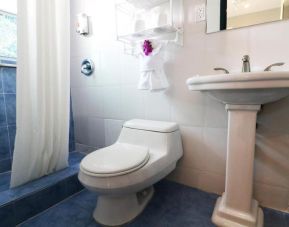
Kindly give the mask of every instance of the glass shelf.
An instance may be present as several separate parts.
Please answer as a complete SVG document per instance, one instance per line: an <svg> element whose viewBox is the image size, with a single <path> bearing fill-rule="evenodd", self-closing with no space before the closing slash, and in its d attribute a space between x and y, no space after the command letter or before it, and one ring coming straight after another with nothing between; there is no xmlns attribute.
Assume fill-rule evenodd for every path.
<svg viewBox="0 0 289 227"><path fill-rule="evenodd" d="M170 25L164 25L166 26L162 26L149 29L138 32L132 33L127 35L119 36L118 37L119 40L124 41L128 41L132 42L135 41L139 41L147 39L157 39L157 37L162 37L166 36L166 38L168 37L176 34L176 32L179 32L178 29Z"/></svg>
<svg viewBox="0 0 289 227"><path fill-rule="evenodd" d="M179 45L183 45L183 0L121 0L116 6L117 39L123 42L127 45L130 44L133 46L135 42L138 42L146 39L150 39L173 42Z"/></svg>

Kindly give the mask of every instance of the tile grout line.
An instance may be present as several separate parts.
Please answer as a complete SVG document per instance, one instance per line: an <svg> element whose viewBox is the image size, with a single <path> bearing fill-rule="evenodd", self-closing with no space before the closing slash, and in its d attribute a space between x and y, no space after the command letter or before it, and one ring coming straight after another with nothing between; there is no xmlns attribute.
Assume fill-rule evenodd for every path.
<svg viewBox="0 0 289 227"><path fill-rule="evenodd" d="M7 172L2 172L1 171L0 176L3 175L9 174L11 171L5 171Z"/></svg>
<svg viewBox="0 0 289 227"><path fill-rule="evenodd" d="M36 190L32 192L25 193L24 197L25 196L28 196L33 194L34 193L39 192L48 188L54 185L56 185L54 184L64 180L68 178L76 175L78 173L74 173L71 175L67 176L59 181L58 182L54 182L53 185L46 185L42 186L44 185L41 186ZM70 166L67 168L72 167L72 168L74 167L78 165L79 164L74 164ZM13 200L9 201L4 203L7 204L15 201ZM22 194L19 198L16 199L20 199L24 198ZM4 172L7 174L10 173L8 172ZM54 174L51 174L47 176L53 175ZM0 204L0 208L2 205L3 204ZM75 151L75 152L80 153L80 152ZM8 190L10 190L9 188ZM11 173L11 170L10 172Z"/></svg>
<svg viewBox="0 0 289 227"><path fill-rule="evenodd" d="M6 125L8 138L9 154L11 160L12 159L11 148L10 137L8 124L8 120L6 102L6 98L5 94L6 96L3 80L3 68L1 68L1 80L3 93L4 107L6 121Z"/></svg>
<svg viewBox="0 0 289 227"><path fill-rule="evenodd" d="M85 189L85 188L80 191L74 194L73 194L70 196L57 203L41 212L35 215L20 223L15 226L17 227L21 227L21 225L26 224L24 223L35 218L47 212L51 209L52 209L62 203L66 201L67 200L68 200L84 191Z"/></svg>
<svg viewBox="0 0 289 227"><path fill-rule="evenodd" d="M3 68L2 66L0 70L1 76L1 82L3 93L2 92L4 103L4 107L6 122L6 126L2 126L7 128L8 143L9 149L9 157L6 159L10 159L11 163L11 167L12 165L12 160L13 156L12 145L10 139L10 132L9 127L12 126L16 126L16 121L15 124L9 124L8 121L8 117L7 106L6 95L15 95L16 97L16 92L14 93L6 93L5 90L4 83ZM16 76L15 79L16 81ZM8 172L10 171L5 171Z"/></svg>

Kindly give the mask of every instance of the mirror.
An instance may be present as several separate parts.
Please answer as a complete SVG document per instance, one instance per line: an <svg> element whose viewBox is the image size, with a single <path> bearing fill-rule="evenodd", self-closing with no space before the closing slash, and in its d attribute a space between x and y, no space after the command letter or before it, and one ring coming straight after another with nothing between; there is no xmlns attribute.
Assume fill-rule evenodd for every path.
<svg viewBox="0 0 289 227"><path fill-rule="evenodd" d="M243 27L264 23L269 22L289 19L289 0L207 0L207 33L218 32L216 31L226 30Z"/></svg>

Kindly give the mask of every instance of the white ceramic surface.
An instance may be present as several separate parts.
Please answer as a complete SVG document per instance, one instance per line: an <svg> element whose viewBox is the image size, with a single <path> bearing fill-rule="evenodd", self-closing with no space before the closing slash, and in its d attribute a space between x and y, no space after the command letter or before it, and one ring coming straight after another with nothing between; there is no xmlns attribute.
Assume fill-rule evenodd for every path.
<svg viewBox="0 0 289 227"><path fill-rule="evenodd" d="M257 72L253 73L243 73L192 77L187 80L187 84L190 90L195 91L201 91L207 93L214 98L225 104L229 114L228 123L227 156L225 192L218 200L213 213L212 220L217 226L223 226L227 227L232 226L257 227L263 226L263 213L256 200L253 199L253 185L254 163L255 144L256 124L257 114L262 104L276 101L289 95L289 72Z"/></svg>
<svg viewBox="0 0 289 227"><path fill-rule="evenodd" d="M80 165L79 180L85 187L92 191L98 192L99 198L94 214L96 221L108 226L120 226L136 217L144 208L151 197L153 192L146 192L145 189L149 187L166 176L175 169L176 163L183 155L181 136L176 123L139 120L125 122L117 142L112 146L93 152L83 159ZM150 159L146 160L147 151ZM97 161L101 165L94 166ZM130 154L135 151L140 154ZM104 156L95 160L100 155ZM130 171L124 172L125 169ZM115 153L120 152L120 154Z"/></svg>
<svg viewBox="0 0 289 227"><path fill-rule="evenodd" d="M202 91L207 93L211 96L220 101L226 104L263 104L273 102L285 97L289 95L289 72L252 72L248 73L224 74L220 75L198 76L192 77L187 80L187 84L190 90L195 91Z"/></svg>
<svg viewBox="0 0 289 227"><path fill-rule="evenodd" d="M124 127L128 128L144 130L152 131L157 132L169 133L174 131L178 130L178 126L176 123L170 122L154 121L150 121L139 119L133 119L135 120L131 120L124 123Z"/></svg>
<svg viewBox="0 0 289 227"><path fill-rule="evenodd" d="M127 173L135 171L145 165L149 159L149 155L148 148L124 143L115 143L115 144L105 148L100 149L96 152L93 152L85 157L81 162L80 169L84 172L89 175L101 177L115 176L120 175L127 174Z"/></svg>

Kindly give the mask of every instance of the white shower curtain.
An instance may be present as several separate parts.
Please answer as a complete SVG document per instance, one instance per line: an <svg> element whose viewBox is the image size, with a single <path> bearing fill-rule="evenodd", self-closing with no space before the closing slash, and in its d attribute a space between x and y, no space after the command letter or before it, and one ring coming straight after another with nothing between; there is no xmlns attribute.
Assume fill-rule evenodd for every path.
<svg viewBox="0 0 289 227"><path fill-rule="evenodd" d="M17 129L12 168L11 187L15 187L68 166L68 155L70 96L70 9L69 0L18 0L18 54L17 77Z"/></svg>

